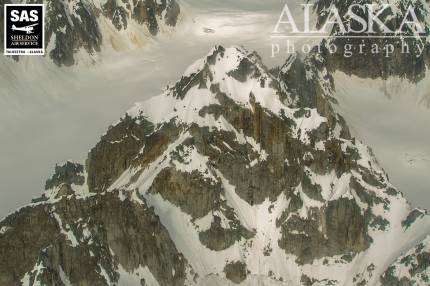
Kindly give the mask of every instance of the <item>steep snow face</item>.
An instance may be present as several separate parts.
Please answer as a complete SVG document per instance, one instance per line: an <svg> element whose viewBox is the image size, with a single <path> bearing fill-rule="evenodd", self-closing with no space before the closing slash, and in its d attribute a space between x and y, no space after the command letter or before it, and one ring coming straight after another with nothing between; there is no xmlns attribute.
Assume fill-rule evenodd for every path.
<svg viewBox="0 0 430 286"><path fill-rule="evenodd" d="M430 115L429 110L423 104L429 99L429 77L417 84L410 83L405 79L397 77L391 77L387 80L377 79L365 79L347 75L341 72L335 72L334 79L336 89L335 96L339 103L335 106L339 113L344 116L353 134L366 142L371 146L381 165L390 176L391 181L400 189L408 190L405 194L407 198L413 205L428 209L430 205L428 201L424 199L428 193L430 179L427 175L430 171L430 151L429 147L430 141L430 134L426 131Z"/></svg>
<svg viewBox="0 0 430 286"><path fill-rule="evenodd" d="M0 247L6 254L0 258L0 269L7 269L6 273L0 272L0 282L11 283L18 277L25 283L31 281L68 281L72 284L85 278L86 285L136 284L143 280L150 285L260 285L391 285L387 272L403 254L421 262L420 251L414 249L427 249L430 219L424 212L412 209L402 195L391 184L369 148L351 136L345 122L334 110L331 103L332 80L325 67L325 60L319 57L309 58L303 62L294 56L278 71L269 71L257 55L235 46L228 48L217 46L205 57L197 61L186 70L181 79L158 96L137 104L106 132L89 154L85 166L71 162L56 167L56 174L47 182L45 194L30 205L16 212L0 223ZM13 241L21 241L23 228L31 230L38 239L20 249L31 257L23 262L10 246ZM391 279L408 279L424 286L423 271L414 271L410 276L402 275ZM43 227L43 236L40 229L28 226L29 217ZM85 273L77 269L76 260L85 266ZM397 266L405 273L408 266Z"/></svg>
<svg viewBox="0 0 430 286"><path fill-rule="evenodd" d="M429 101L429 77L428 73L429 53L429 2L421 0L413 1L398 0L394 1L323 1L315 1L320 24L327 20L330 9L335 5L343 16L350 4L373 4L376 12L387 4L391 5L379 18L390 28L399 24L410 6L414 7L419 22L426 32L420 37L413 37L414 33L410 26L404 28L407 38L397 35L382 39L341 39L332 37L341 32L335 28L324 44L335 44L342 49L336 54L326 56L328 64L333 75L335 88L334 97L339 101L338 110L345 118L354 136L367 142L374 150L382 165L392 178L392 182L405 191L407 197L413 205L425 208L430 208L429 202L425 199L430 181L426 175L430 170L430 164L428 160L430 137L428 132L423 132L426 128L430 115L428 111ZM395 52L387 57L365 53L361 55L357 54L357 48L362 43L365 47L376 46L393 45ZM347 59L343 54L343 44L352 44L354 55ZM410 48L408 53L401 53L401 43L406 45ZM384 37L383 33L375 33ZM369 36L364 32L362 36Z"/></svg>
<svg viewBox="0 0 430 286"><path fill-rule="evenodd" d="M279 83L268 71L257 54L248 52L243 47L236 46L225 49L221 47L216 47L204 58L198 60L187 69L176 86L167 89L164 94L154 97L147 101L139 103L127 112L128 116L137 117L143 116L147 120L156 125L160 125L175 120L178 125L196 123L201 127L205 126L213 128L220 127L227 131L235 131L231 124L221 118L215 120L209 116L200 116L204 108L223 104L215 94L220 93L227 97L242 108L253 111L256 103L267 112L276 116L283 116L287 117L295 122L295 134L300 133L302 140L307 140L307 133L318 128L327 119L323 117L314 109L308 109L309 115L298 119L293 116L297 108L287 106L288 102L293 101L278 87Z"/></svg>
<svg viewBox="0 0 430 286"><path fill-rule="evenodd" d="M102 177L97 175L98 163L89 161L89 177L96 183L93 190L101 191L121 189L138 190L159 216L179 250L199 277L197 284L218 283L224 279L238 279L246 285L257 285L258 281L291 285L306 283L333 283L337 285L376 285L387 268L400 254L422 240L429 233L430 221L426 215L414 217L406 200L392 186L369 149L364 145L351 137L343 121L330 107L327 73L324 69L305 69L309 74L301 79L314 88L305 91L311 96L305 100L294 100L290 92L296 83L289 81L293 73L299 73L300 65L287 63L276 76L269 73L256 55L238 47L216 47L204 58L190 66L179 81L162 94L132 108L120 122L105 134L105 141L114 136L119 144L127 142L131 134L136 134L136 126L152 126L145 135L136 139L136 153L121 159L127 166ZM244 275L232 278L228 273L232 263L240 263L246 270ZM100 158L99 151L113 147L102 143L90 153L93 158ZM405 221L413 217L411 226L406 227ZM192 196L197 203L187 201L187 196ZM110 187L97 188L97 184ZM108 159L104 164L113 164ZM345 231L351 239L344 237Z"/></svg>

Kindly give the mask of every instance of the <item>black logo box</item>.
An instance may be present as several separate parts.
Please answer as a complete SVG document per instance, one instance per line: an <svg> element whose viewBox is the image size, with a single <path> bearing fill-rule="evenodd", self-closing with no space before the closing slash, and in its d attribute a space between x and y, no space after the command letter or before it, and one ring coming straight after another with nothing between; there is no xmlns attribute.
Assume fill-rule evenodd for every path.
<svg viewBox="0 0 430 286"><path fill-rule="evenodd" d="M12 4L7 4L4 11L5 29L5 49L44 49L44 9L43 5L29 4L20 5ZM38 36L38 40L31 45L17 45L17 41L12 46L12 36L21 36L25 37L29 35L34 36ZM28 16L31 11L37 11L38 17L37 21L32 21L31 16L29 20L20 17L20 21L12 21L12 11L18 11L17 15L21 16L25 10ZM29 26L30 25L38 24L32 27L33 32L31 34L24 31L13 29L13 24L17 28L21 28ZM25 41L21 42L24 43Z"/></svg>

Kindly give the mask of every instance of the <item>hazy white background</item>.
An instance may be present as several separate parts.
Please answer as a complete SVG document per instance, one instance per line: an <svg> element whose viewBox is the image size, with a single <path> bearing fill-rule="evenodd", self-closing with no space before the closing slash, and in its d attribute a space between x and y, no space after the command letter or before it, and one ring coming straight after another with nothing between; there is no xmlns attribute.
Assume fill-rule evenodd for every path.
<svg viewBox="0 0 430 286"><path fill-rule="evenodd" d="M52 175L55 164L67 160L85 160L87 152L94 146L110 124L118 119L133 103L158 94L166 85L176 81L189 64L206 54L216 44L228 45L239 44L259 52L268 66L280 65L285 61L286 55L270 58L271 46L270 34L279 16L284 2L279 0L262 1L254 0L189 0L183 2L184 18L175 33L160 36L141 49L116 53L105 53L101 55L102 61L94 66L79 65L71 68L58 68L48 61L40 58L26 58L17 64L4 56L0 56L0 218L39 195L43 190L45 180ZM340 103L339 110L344 114L354 133L374 149L377 157L390 176L391 180L416 205L430 209L430 197L428 193L430 182L430 133L427 125L430 121L430 111L418 104L421 94L428 89L428 78L418 87L407 86L395 79L390 84L387 92L387 84L377 81L353 80L337 74L337 91ZM204 28L214 29L215 33L209 34L204 33ZM295 1L287 1L293 8Z"/></svg>

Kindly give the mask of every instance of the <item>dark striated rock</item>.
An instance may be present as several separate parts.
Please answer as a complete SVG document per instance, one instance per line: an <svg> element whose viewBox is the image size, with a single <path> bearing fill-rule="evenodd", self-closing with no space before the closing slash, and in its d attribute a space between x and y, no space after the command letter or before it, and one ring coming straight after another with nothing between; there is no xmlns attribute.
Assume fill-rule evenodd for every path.
<svg viewBox="0 0 430 286"><path fill-rule="evenodd" d="M45 190L51 189L59 186L62 184L67 184L71 185L73 184L82 186L85 182L84 171L84 166L78 163L68 161L62 165L55 165L55 172L51 179L47 179L45 186Z"/></svg>
<svg viewBox="0 0 430 286"><path fill-rule="evenodd" d="M428 45L425 41L425 38L407 38L403 39L391 37L377 38L347 38L334 38L329 40L330 44L324 40L320 45L323 52L327 59L327 66L330 71L339 70L349 75L354 75L364 78L379 78L386 79L391 76L397 76L401 78L405 78L413 82L418 82L424 78L426 71L426 65L428 61ZM350 0L340 2L329 0L319 0L315 2L316 6L315 11L317 15L317 27L321 28L329 16L330 6L335 5L338 10L341 17L344 18L351 4L379 4L369 0L362 1ZM386 26L392 30L397 30L405 15L410 4L407 0L400 0L390 3L399 9L401 13L394 16L390 8L378 16ZM430 30L429 23L426 22L427 6L421 1L416 1L413 5L419 22L424 26L427 36ZM375 34L364 33L356 34L343 34L337 24L330 33L333 37L337 35L348 36L386 36L377 30ZM386 45L392 45L395 51L387 57L383 49ZM405 26L404 34L409 36L415 34L410 26ZM362 28L359 23L353 22L351 28L355 30L361 30ZM350 45L346 48L354 54L349 57L345 57L345 45ZM364 11L359 10L355 11L360 17L368 18ZM402 46L406 44L409 48L409 53L402 52ZM420 55L417 45L424 46L425 51ZM335 53L330 53L329 50L333 46L338 47ZM378 53L371 51L379 51Z"/></svg>
<svg viewBox="0 0 430 286"><path fill-rule="evenodd" d="M226 265L224 269L225 274L227 279L233 282L234 283L239 284L245 280L247 276L247 271L246 264L240 261L235 261L237 262L232 262Z"/></svg>
<svg viewBox="0 0 430 286"><path fill-rule="evenodd" d="M323 210L312 209L306 219L294 214L288 219L289 212L284 213L282 218L277 222L282 230L282 237L279 242L279 246L288 252L297 255L297 263L304 264L310 263L314 259L346 253L356 253L364 250L368 247L370 242L366 233L365 222L365 217L361 214L360 209L353 200L342 199L342 200L330 202Z"/></svg>
<svg viewBox="0 0 430 286"><path fill-rule="evenodd" d="M102 36L97 19L98 13L94 5L86 1L77 1L73 11L69 11L69 6L60 1L48 1L46 4L46 29L45 43L47 47L50 43L54 48L49 53L50 58L59 66L63 65L68 66L75 64L75 53L81 48L91 55L100 51L100 47L102 43Z"/></svg>
<svg viewBox="0 0 430 286"><path fill-rule="evenodd" d="M186 260L178 253L167 232L152 209L148 208L145 201L141 196L137 202L130 197L120 200L121 190L106 194L100 194L84 199L75 197L63 199L54 205L40 205L27 207L5 219L0 226L13 225L13 227L0 237L0 248L2 252L0 259L0 285L14 285L31 269L35 269L30 274L30 281L38 281L46 285L63 285L64 281L59 278L65 275L73 285L110 285L119 279L119 265L130 272L146 265L161 285L184 285ZM28 224L37 225L37 228L30 228ZM100 272L105 272L109 281L103 276ZM39 269L36 265L44 266Z"/></svg>
<svg viewBox="0 0 430 286"><path fill-rule="evenodd" d="M402 222L402 226L407 229L408 228L414 223L417 219L422 218L426 215L426 212L418 209L414 209L414 210L410 212L406 219Z"/></svg>
<svg viewBox="0 0 430 286"><path fill-rule="evenodd" d="M112 20L112 23L118 31L127 29L128 21L128 12L123 6L118 4L119 3L115 0L108 0L102 7L104 15L105 15L110 19ZM124 4L128 3L126 1L122 3Z"/></svg>
<svg viewBox="0 0 430 286"><path fill-rule="evenodd" d="M213 217L214 219L209 229L205 231L199 232L199 238L202 243L203 244L210 249L216 251L221 251L226 249L232 246L235 242L239 241L243 238L248 239L252 238L254 234L243 227L234 215L234 210L230 209L228 218L230 219L230 223L227 229L221 225L221 220L218 216L214 215Z"/></svg>
<svg viewBox="0 0 430 286"><path fill-rule="evenodd" d="M183 173L171 168L167 168L160 172L149 191L151 193L159 193L164 198L170 202L180 207L185 213L189 214L194 218L200 218L212 211L219 208L221 187L219 184L214 185L201 177L197 172L193 174ZM193 198L194 204L189 204L189 198Z"/></svg>
<svg viewBox="0 0 430 286"><path fill-rule="evenodd" d="M115 128L109 129L105 135L101 139L101 140L90 152L86 163L88 172L88 185L90 192L101 192L106 190L122 172L126 170L131 164L133 159L135 159L141 149L146 145L153 146L154 137L146 137L154 130L153 124L142 118L138 121L131 119L127 114ZM149 149L156 153L153 159L161 153L155 151L155 149ZM159 136L157 139L160 140Z"/></svg>

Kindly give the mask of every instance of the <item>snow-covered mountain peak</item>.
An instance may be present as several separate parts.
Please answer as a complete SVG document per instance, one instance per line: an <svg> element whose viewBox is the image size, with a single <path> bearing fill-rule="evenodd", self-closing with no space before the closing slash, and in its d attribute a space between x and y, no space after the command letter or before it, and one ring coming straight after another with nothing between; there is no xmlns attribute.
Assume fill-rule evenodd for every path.
<svg viewBox="0 0 430 286"><path fill-rule="evenodd" d="M342 132L346 134L349 132L330 106L323 103L329 99L330 87L330 79L325 68L313 67L314 61L309 60L304 64L297 55L292 56L291 61L295 63L292 67L284 68L279 72L275 71L269 71L255 52L250 52L241 47L235 46L227 48L216 46L207 56L200 59L187 68L180 80L161 94L143 102L138 103L128 111L126 116L147 120L156 126L173 121L179 124L195 124L212 128L232 129L224 119L238 111L233 106L244 108L253 114L262 111L272 117L287 119L291 121L292 135L309 142L307 133L318 128L323 123L327 123L333 132L337 132L338 137ZM228 114L213 111L220 108L225 110Z"/></svg>
<svg viewBox="0 0 430 286"><path fill-rule="evenodd" d="M4 254L0 258L0 284L13 284L17 278L24 283L35 281L49 285L77 284L88 285L150 285L226 285L233 283L247 285L393 285L391 281L422 281L428 264L416 255L427 255L427 237L430 232L430 219L424 212L412 209L400 193L391 184L369 148L351 136L344 121L334 110L329 96L331 79L324 66L323 58L291 58L283 68L268 72L257 55L239 47L224 48L219 46L188 69L178 82L163 93L137 105L105 133L88 155L85 166L71 162L56 167L56 173L47 183L47 190L43 196L0 222L0 248ZM402 262L402 254L419 264L411 268ZM23 241L21 248L9 247L17 241ZM408 269L413 269L414 275L404 278ZM76 270L76 265L84 265L85 271ZM33 233L30 237L22 229L30 229ZM25 262L18 252L26 252ZM30 228L28 221L41 227Z"/></svg>
<svg viewBox="0 0 430 286"><path fill-rule="evenodd" d="M164 94L138 104L127 113L133 116L142 115L153 119L153 123L164 122L176 117L186 122L198 119L189 116L197 116L203 107L208 107L212 105L220 105L219 96L220 94L247 108L252 108L253 104L257 103L267 110L277 114L285 107L281 101L279 91L273 83L274 79L267 69L261 62L260 58L255 53L251 53L241 47L235 46L227 48L218 45L205 57L198 60L187 69L180 80L172 87L167 89Z"/></svg>

